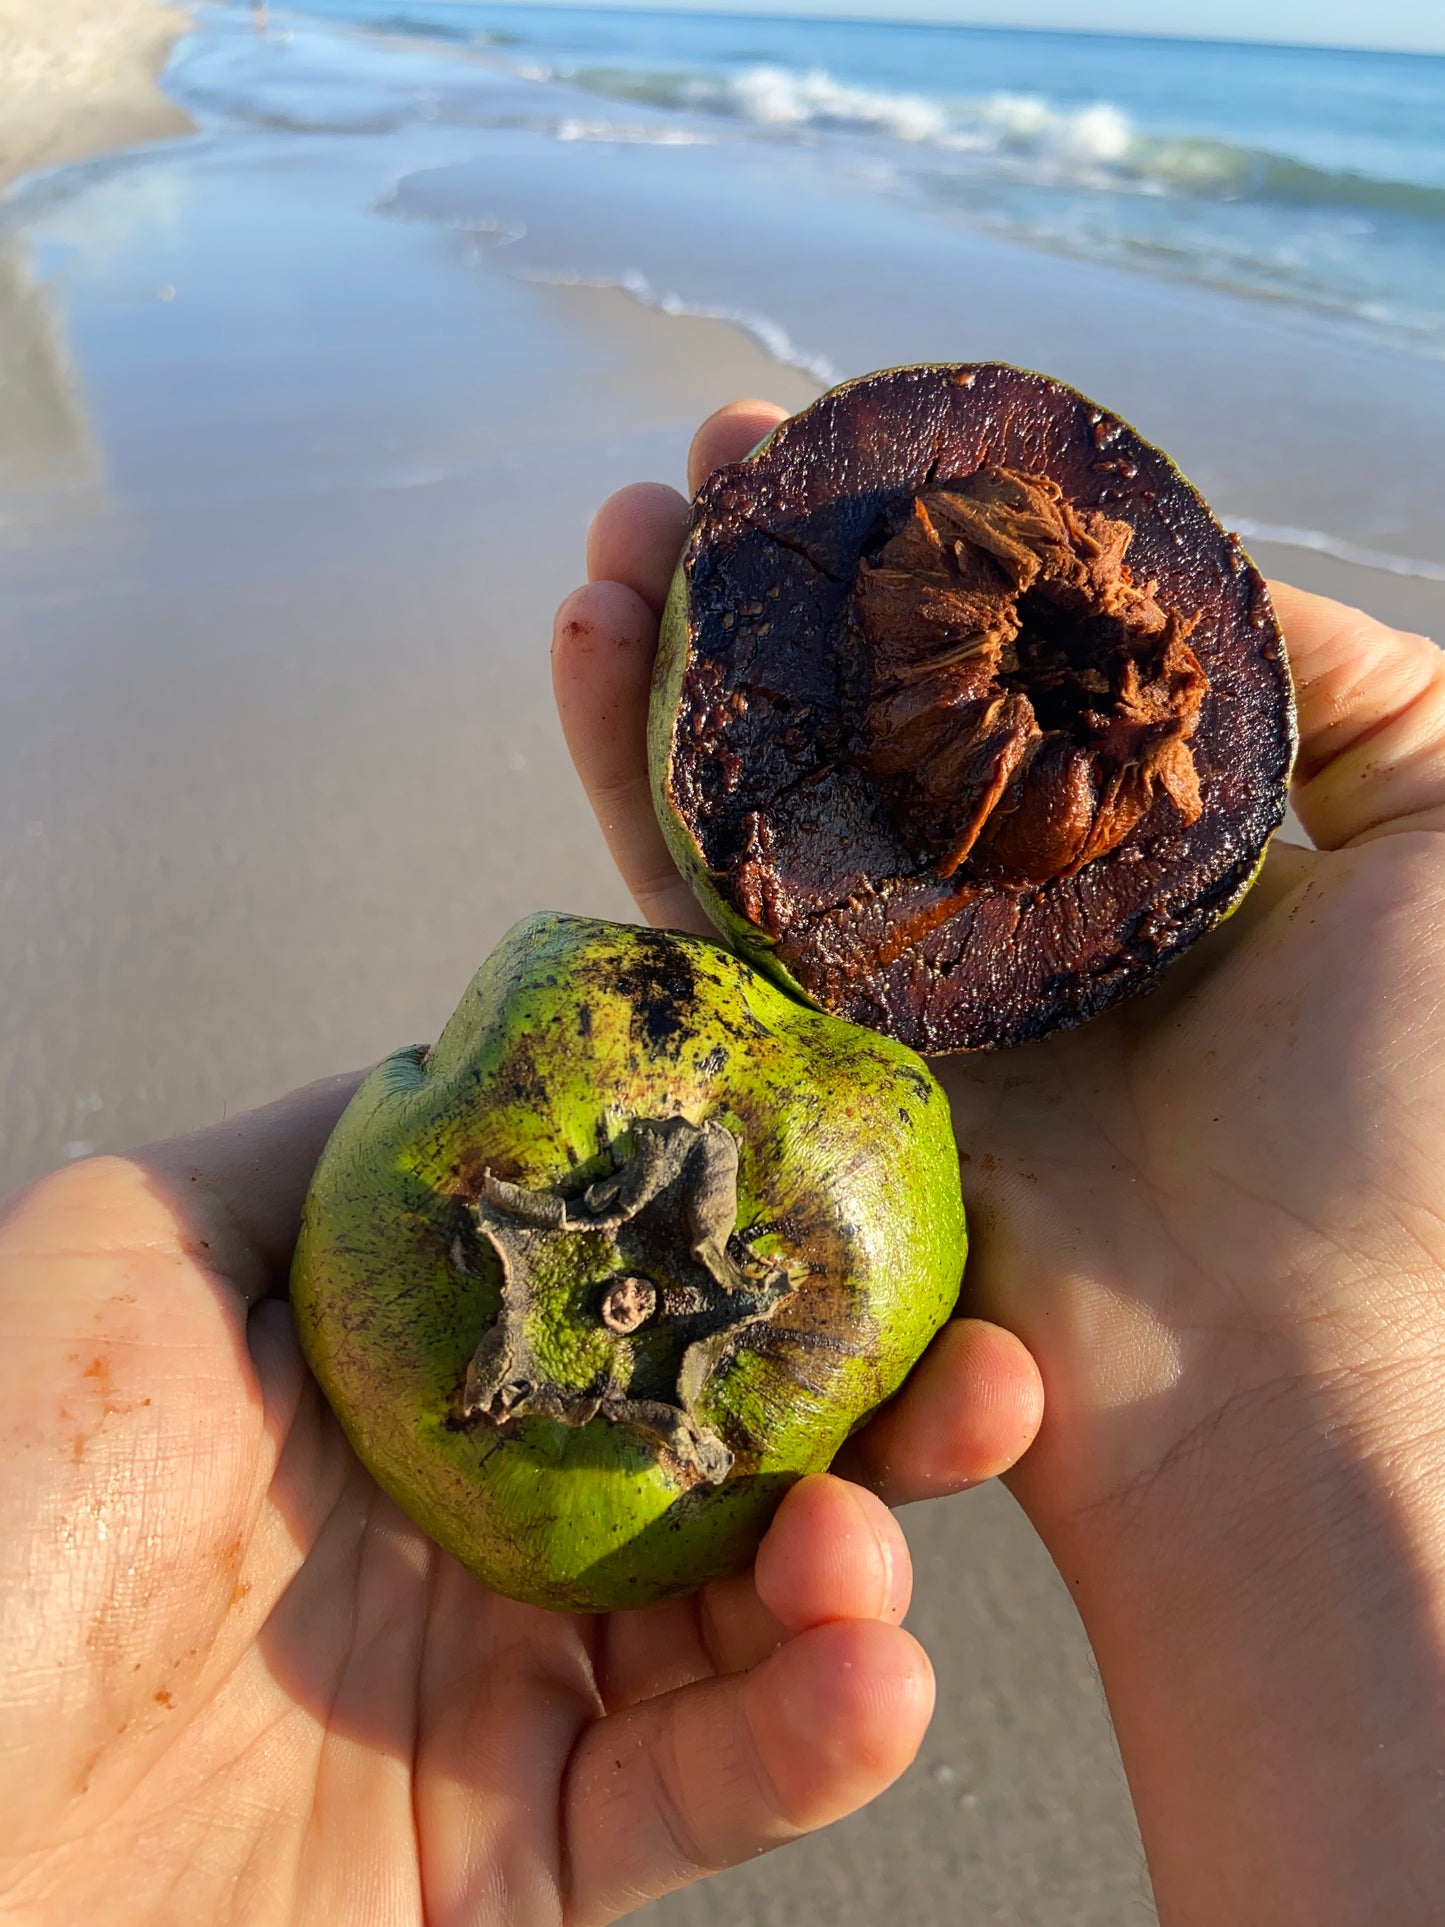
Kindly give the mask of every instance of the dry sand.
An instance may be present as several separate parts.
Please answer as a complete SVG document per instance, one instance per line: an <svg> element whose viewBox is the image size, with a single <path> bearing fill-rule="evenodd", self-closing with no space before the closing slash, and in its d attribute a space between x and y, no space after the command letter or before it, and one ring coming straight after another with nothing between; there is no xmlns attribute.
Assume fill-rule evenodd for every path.
<svg viewBox="0 0 1445 1927"><path fill-rule="evenodd" d="M156 0L0 0L0 188L22 173L127 145L187 131L190 120L160 90L155 80L175 39L189 28L188 16L179 8Z"/></svg>

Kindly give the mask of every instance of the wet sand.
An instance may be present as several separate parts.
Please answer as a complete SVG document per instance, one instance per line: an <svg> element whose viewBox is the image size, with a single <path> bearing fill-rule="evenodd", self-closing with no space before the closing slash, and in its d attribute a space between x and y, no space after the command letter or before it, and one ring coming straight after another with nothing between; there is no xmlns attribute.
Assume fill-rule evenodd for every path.
<svg viewBox="0 0 1445 1927"><path fill-rule="evenodd" d="M102 166L21 197L0 285L0 385L24 392L25 434L0 438L0 1008L0 1188L67 1157L188 1128L437 1031L481 958L513 920L539 907L630 914L569 768L551 712L546 654L552 607L580 576L586 518L607 492L639 476L678 480L695 421L732 395L761 392L798 407L818 386L726 322L662 313L615 289L549 286L522 276L526 253L483 231L379 216L398 163L386 135L235 127L216 117L195 142ZM648 1910L657 1927L877 1927L904 1908L916 1926L1111 1927L1153 1919L1138 1842L1090 1659L1062 1584L997 1488L905 1514L920 1574L912 1621L940 1672L939 1712L919 1762L883 1802L824 1836ZM1263 563L1418 627L1440 623L1442 588L1257 543ZM986 257L1023 312L1045 269Z"/></svg>
<svg viewBox="0 0 1445 1927"><path fill-rule="evenodd" d="M7 690L0 728L0 1137L7 1182L64 1158L200 1124L327 1071L436 1034L477 963L512 920L540 906L629 915L558 738L548 692L549 614L580 573L586 518L609 490L639 475L679 479L694 423L725 398L760 391L800 406L817 387L726 324L657 314L617 291L541 288L463 266L431 231L355 212L353 157L318 155L304 167L246 173L244 230L146 169L121 168L29 234L102 226L137 238L50 295L51 406L36 405L26 472L0 464L0 652ZM940 1707L922 1758L886 1800L820 1838L648 1909L657 1926L877 1927L904 1899L918 1927L958 1919L1074 1927L1149 1918L1133 1822L1086 1650L1065 1591L1008 1498L994 1489L904 1515L920 1570L912 1623L936 1658Z"/></svg>

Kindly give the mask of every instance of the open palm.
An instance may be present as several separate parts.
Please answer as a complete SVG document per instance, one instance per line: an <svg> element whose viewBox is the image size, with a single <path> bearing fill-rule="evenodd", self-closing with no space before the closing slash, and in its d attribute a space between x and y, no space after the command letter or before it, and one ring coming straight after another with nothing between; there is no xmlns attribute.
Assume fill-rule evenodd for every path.
<svg viewBox="0 0 1445 1927"><path fill-rule="evenodd" d="M1340 1303L1357 1324L1359 1255L1399 1243L1396 1221L1412 1217L1439 1256L1432 1149L1445 1133L1445 1012L1428 986L1436 932L1445 917L1445 662L1430 642L1401 636L1335 604L1276 587L1299 692L1303 738L1296 806L1319 849L1277 844L1245 905L1146 997L1040 1044L938 1062L953 1107L975 1239L968 1302L1024 1336L1045 1374L1044 1432L1013 1482L1042 1517L1089 1510L1151 1475L1197 1428L1273 1381L1287 1363L1322 1374L1337 1362L1309 1334ZM652 813L643 756L643 719L656 620L686 528L687 505L673 491L642 483L612 498L593 523L590 583L559 610L553 661L563 727L616 859L644 914L672 927L711 930L670 861ZM719 411L695 440L691 481L746 453L782 412L751 401Z"/></svg>
<svg viewBox="0 0 1445 1927"><path fill-rule="evenodd" d="M1300 702L1302 746L1294 803L1316 849L1277 844L1245 905L1145 996L1071 1033L995 1055L955 1058L936 1066L951 1096L973 1234L968 1305L1023 1337L1043 1372L1046 1411L1039 1440L1010 1481L1078 1598L1108 1686L1157 1882L1167 1855L1151 1813L1158 1759L1132 1743L1135 1704L1176 1690L1220 1593L1297 1560L1293 1595L1333 1597L1329 1525L1347 1518L1360 1541L1357 1598L1392 1583L1393 1559L1418 1572L1418 1619L1434 1615L1423 1559L1394 1523L1398 1493L1423 1474L1392 1445L1411 1399L1433 1437L1445 1335L1438 1145L1445 1140L1445 1001L1438 988L1445 905L1445 660L1432 644L1283 586L1275 590ZM653 821L644 764L643 718L659 608L686 532L687 504L672 491L642 483L611 498L592 526L589 583L560 608L553 649L563 727L616 859L643 912L658 923L706 929ZM749 452L782 411L749 401L714 415L693 443L691 483ZM1231 1825L1249 1825L1250 1779L1224 1726L1194 1733L1198 1776L1176 1811L1176 1845L1224 1771L1241 1790ZM1273 1660L1239 1695L1299 1725L1298 1702L1284 1691L1291 1629L1280 1628ZM1256 1918L1238 1898L1211 1912L1207 1869L1192 1866L1182 1919ZM1359 1652L1333 1689L1362 1718L1368 1686ZM1171 1662L1151 1668L1141 1657L1160 1628ZM1260 1744L1257 1795L1274 1770Z"/></svg>
<svg viewBox="0 0 1445 1927"><path fill-rule="evenodd" d="M318 1151L357 1080L337 1079L196 1137L67 1168L23 1192L0 1217L0 1909L8 1920L404 1924L584 1927L838 1817L886 1786L911 1759L931 1712L932 1678L924 1654L900 1627L911 1583L904 1539L877 1496L836 1476L804 1481L787 1499L751 1573L716 1583L693 1600L602 1620L552 1614L495 1597L410 1525L357 1463L301 1362L283 1293L302 1197ZM855 1441L849 1469L896 1499L989 1475L1025 1448L1038 1418L1037 1378L1018 1341L974 1320L949 1329L917 1383Z"/></svg>

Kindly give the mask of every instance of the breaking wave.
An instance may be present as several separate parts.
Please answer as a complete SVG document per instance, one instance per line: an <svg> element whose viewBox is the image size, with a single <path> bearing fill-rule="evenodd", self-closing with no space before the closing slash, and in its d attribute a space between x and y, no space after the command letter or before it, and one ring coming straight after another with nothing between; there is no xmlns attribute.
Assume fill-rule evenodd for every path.
<svg viewBox="0 0 1445 1927"><path fill-rule="evenodd" d="M1362 83L1316 55L1300 58L1325 91L1318 110L1301 106L1299 75L1277 98L1271 73L1244 52L1210 56L1226 75L1191 79L1188 56L1121 41L1126 60L1075 63L1043 36L1003 57L971 39L886 43L888 65L870 56L881 30L776 22L766 51L731 30L638 26L629 14L587 13L583 32L561 11L472 0L288 0L288 25L259 51L254 35L238 33L226 61L196 62L181 42L167 84L203 120L214 113L289 129L371 135L414 122L540 136L574 148L653 149L697 170L688 149L762 157L846 192L901 201L948 223L1024 245L1280 304L1343 323L1413 354L1445 359L1445 150L1438 133L1438 82L1376 76L1351 109ZM379 31L389 37L384 68L364 42ZM348 27L347 34L307 29L306 14ZM1239 67L1242 98L1224 82Z"/></svg>
<svg viewBox="0 0 1445 1927"><path fill-rule="evenodd" d="M1084 185L1105 185L1218 200L1251 200L1291 206L1392 212L1445 223L1445 188L1319 167L1276 153L1202 136L1163 137L1142 132L1124 110L1107 100L1069 108L1036 94L1004 93L950 100L848 84L821 69L802 71L761 64L735 73L713 75L628 68L531 69L531 77L563 80L590 93L659 109L718 116L777 134L812 132L879 135L904 143L1026 165Z"/></svg>

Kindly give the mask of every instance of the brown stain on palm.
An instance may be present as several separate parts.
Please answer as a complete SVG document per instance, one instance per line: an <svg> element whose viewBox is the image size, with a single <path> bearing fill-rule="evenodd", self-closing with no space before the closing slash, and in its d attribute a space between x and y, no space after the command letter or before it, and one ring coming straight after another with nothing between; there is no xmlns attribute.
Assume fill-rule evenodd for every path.
<svg viewBox="0 0 1445 1927"><path fill-rule="evenodd" d="M228 1541L217 1554L217 1564L219 1575L223 1581L229 1581L231 1589L227 1603L227 1611L232 1610L243 1601L252 1589L252 1582L239 1577L245 1551L245 1541L243 1536L238 1534Z"/></svg>
<svg viewBox="0 0 1445 1927"><path fill-rule="evenodd" d="M93 1415L84 1422L79 1422L68 1404L58 1407L58 1419L62 1425L75 1425L77 1430L61 1441L61 1452L75 1463L81 1463L107 1420L149 1408L152 1402L149 1396L128 1399L120 1395L115 1383L110 1355L96 1351L82 1368L78 1387ZM78 1365L84 1353L69 1354L69 1362ZM98 1399L99 1414L94 1416L94 1403Z"/></svg>
<svg viewBox="0 0 1445 1927"><path fill-rule="evenodd" d="M102 1418L135 1409L133 1403L123 1403L116 1395L110 1359L106 1354L98 1354L85 1369L82 1377L93 1382L101 1400Z"/></svg>

